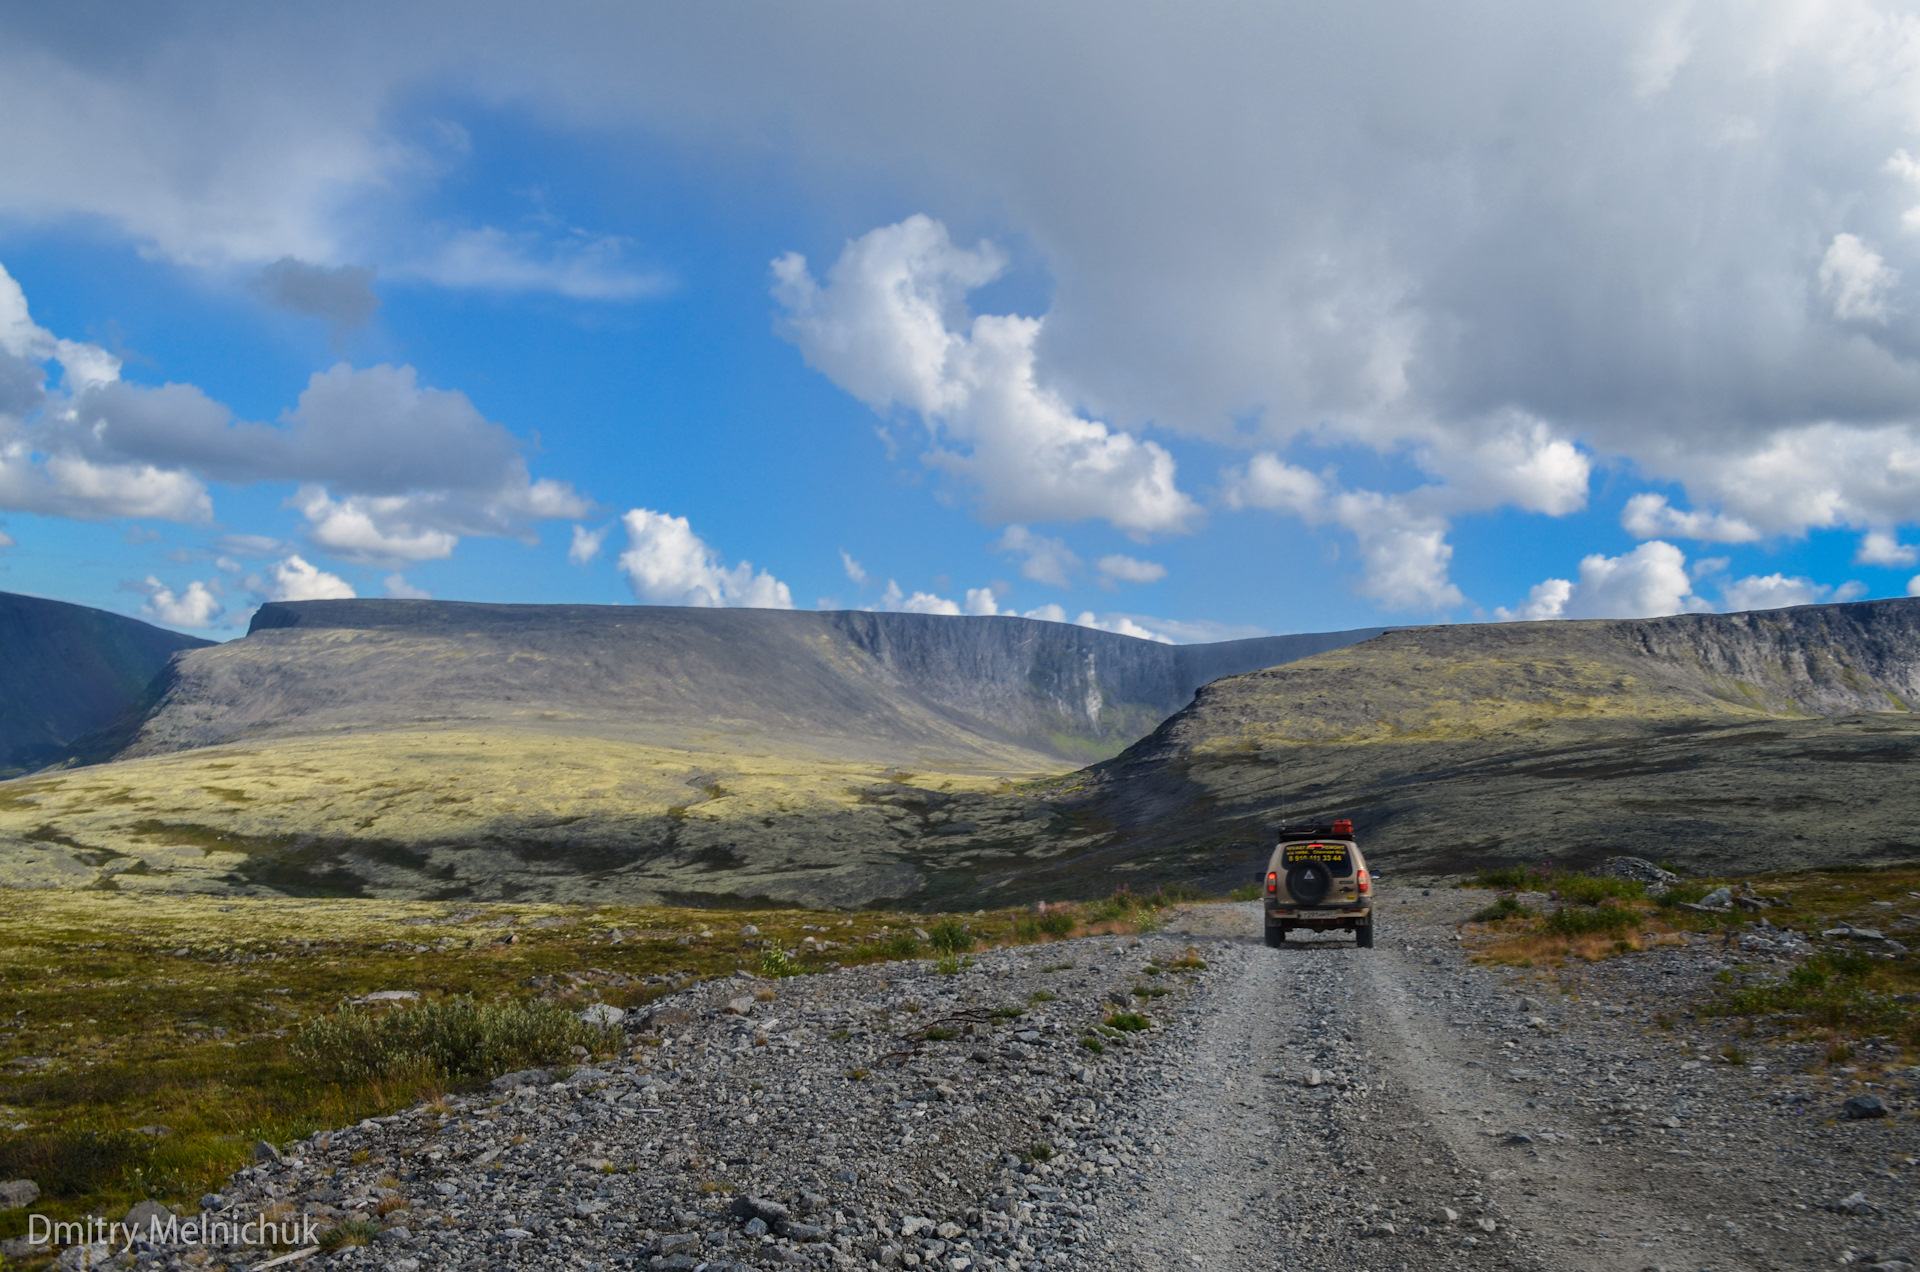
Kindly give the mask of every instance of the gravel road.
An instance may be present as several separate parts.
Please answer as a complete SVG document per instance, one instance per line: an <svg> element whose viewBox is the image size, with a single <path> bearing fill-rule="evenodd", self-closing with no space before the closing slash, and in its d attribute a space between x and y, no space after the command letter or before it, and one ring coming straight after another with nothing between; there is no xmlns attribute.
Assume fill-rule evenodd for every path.
<svg viewBox="0 0 1920 1272"><path fill-rule="evenodd" d="M513 1268L719 1272L778 1266L1026 1272L1036 1269L1422 1269L1473 1266L1594 1270L1906 1267L1919 1246L1913 1185L1920 1149L1907 1076L1876 1087L1892 1116L1840 1121L1840 1106L1864 1076L1814 1067L1807 1051L1750 1038L1748 1063L1711 1061L1727 1040L1687 1014L1730 955L1704 940L1548 975L1470 965L1456 927L1480 895L1411 888L1382 896L1376 949L1329 937L1266 950L1255 905L1192 905L1150 937L1099 937L984 953L962 971L896 963L774 982L743 976L690 988L628 1023L637 1043L630 1059L572 1074L515 1074L481 1097L459 1097L290 1146L202 1204L220 1215L311 1215L322 1228L351 1221L370 1243L320 1254L308 1265L401 1272ZM122 1266L185 1269L206 1257L165 1245L119 1257ZM1102 1028L1122 1008L1150 1019L1146 1029ZM229 1249L209 1262L252 1267L260 1256Z"/></svg>

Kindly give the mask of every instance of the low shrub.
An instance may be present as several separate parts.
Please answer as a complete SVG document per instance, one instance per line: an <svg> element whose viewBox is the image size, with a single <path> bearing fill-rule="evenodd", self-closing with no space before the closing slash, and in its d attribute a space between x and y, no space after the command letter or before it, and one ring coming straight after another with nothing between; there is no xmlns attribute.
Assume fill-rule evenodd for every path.
<svg viewBox="0 0 1920 1272"><path fill-rule="evenodd" d="M1230 890L1227 895L1228 900L1238 902L1254 901L1260 898L1263 892L1263 885L1259 883L1250 883Z"/></svg>
<svg viewBox="0 0 1920 1272"><path fill-rule="evenodd" d="M1555 935L1571 937L1600 933L1619 933L1638 926L1640 916L1630 909L1613 905L1583 906L1560 906L1544 922L1543 929Z"/></svg>
<svg viewBox="0 0 1920 1272"><path fill-rule="evenodd" d="M479 1004L466 997L385 1011L348 1005L331 1015L308 1022L289 1045L289 1057L320 1082L347 1083L409 1077L455 1085L473 1085L509 1071L568 1060L577 1046L594 1052L615 1045L617 1032L589 1026L566 1008L548 1003Z"/></svg>
<svg viewBox="0 0 1920 1272"><path fill-rule="evenodd" d="M761 975L770 977L779 978L803 975L805 970L778 945L771 944L762 949L759 960Z"/></svg>
<svg viewBox="0 0 1920 1272"><path fill-rule="evenodd" d="M1638 899L1645 895L1645 884L1637 881L1579 874L1554 875L1549 886L1564 899L1587 905L1596 905L1607 899Z"/></svg>
<svg viewBox="0 0 1920 1272"><path fill-rule="evenodd" d="M1055 937L1063 938L1070 935L1076 926L1076 919L1072 913L1059 909L1055 909L1037 919L1036 925L1041 932Z"/></svg>
<svg viewBox="0 0 1920 1272"><path fill-rule="evenodd" d="M1518 902L1516 898L1510 895L1503 895L1496 901L1475 911L1470 917L1474 922L1498 922L1510 918L1523 917L1532 917L1534 911Z"/></svg>
<svg viewBox="0 0 1920 1272"><path fill-rule="evenodd" d="M1104 1023L1108 1028L1128 1032L1143 1031L1150 1028L1151 1022L1146 1016L1135 1013L1117 1012L1106 1019Z"/></svg>
<svg viewBox="0 0 1920 1272"><path fill-rule="evenodd" d="M920 953L920 942L911 932L896 932L888 935L877 943L881 953L890 959L903 960L916 958Z"/></svg>
<svg viewBox="0 0 1920 1272"><path fill-rule="evenodd" d="M962 954L971 951L975 945L975 937L962 923L953 919L946 919L936 924L929 932L929 942L935 950L948 955Z"/></svg>

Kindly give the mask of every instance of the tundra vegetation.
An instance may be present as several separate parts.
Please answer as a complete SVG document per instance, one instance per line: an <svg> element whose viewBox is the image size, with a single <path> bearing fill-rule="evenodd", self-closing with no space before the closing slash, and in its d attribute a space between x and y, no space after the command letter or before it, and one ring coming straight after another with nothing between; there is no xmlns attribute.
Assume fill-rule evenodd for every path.
<svg viewBox="0 0 1920 1272"><path fill-rule="evenodd" d="M448 903L343 899L230 898L88 890L18 891L0 914L0 1178L34 1178L44 1195L34 1209L57 1218L122 1211L145 1196L190 1207L246 1161L255 1141L285 1142L479 1084L513 1068L584 1063L624 1045L620 1031L586 1024L578 1013L594 1002L633 1011L698 980L745 970L764 976L803 976L838 966L940 954L956 961L980 947L1149 928L1173 896L1123 897L1106 903L956 914ZM24 1235L26 1211L0 1212L0 1238Z"/></svg>
<svg viewBox="0 0 1920 1272"><path fill-rule="evenodd" d="M1460 886L1498 891L1497 899L1473 913L1462 934L1476 961L1537 970L1545 986L1577 993L1576 967L1695 939L1723 945L1729 966L1718 975L1718 997L1690 1008L1701 1014L1740 1018L1749 1038L1763 1030L1775 1036L1824 1040L1828 1064L1844 1063L1866 1043L1909 1065L1920 1051L1920 967L1911 953L1894 956L1884 941L1819 934L1863 928L1902 941L1920 940L1920 868L1783 872L1742 879L1689 880L1653 896L1642 883L1539 867L1486 870ZM1761 920L1814 941L1815 953L1788 964L1759 957L1740 944ZM1724 913L1691 908L1723 885L1735 890L1754 907L1733 905Z"/></svg>

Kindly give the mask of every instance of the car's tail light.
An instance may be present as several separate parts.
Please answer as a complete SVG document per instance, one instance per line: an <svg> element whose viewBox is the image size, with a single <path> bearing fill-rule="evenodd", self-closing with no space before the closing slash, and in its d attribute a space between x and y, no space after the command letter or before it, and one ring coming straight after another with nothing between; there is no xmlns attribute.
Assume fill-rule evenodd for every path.
<svg viewBox="0 0 1920 1272"><path fill-rule="evenodd" d="M1368 871L1364 869L1358 870L1358 892L1364 895L1370 893L1370 876Z"/></svg>
<svg viewBox="0 0 1920 1272"><path fill-rule="evenodd" d="M1278 888L1278 879L1277 872L1269 871L1267 876L1266 889L1269 893L1276 893Z"/></svg>

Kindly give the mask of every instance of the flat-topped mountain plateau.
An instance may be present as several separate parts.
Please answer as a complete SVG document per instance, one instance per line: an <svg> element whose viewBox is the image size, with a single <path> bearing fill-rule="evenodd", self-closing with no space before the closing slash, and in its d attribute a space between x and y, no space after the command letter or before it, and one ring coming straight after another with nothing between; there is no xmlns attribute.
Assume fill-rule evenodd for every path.
<svg viewBox="0 0 1920 1272"><path fill-rule="evenodd" d="M265 606L246 639L177 654L134 707L73 750L91 763L0 784L0 880L17 884L555 900L968 907L1182 882L1219 889L1250 880L1278 818L1354 817L1383 872L1443 873L1541 858L1574 865L1625 852L1708 873L1920 859L1914 760L1920 755L1920 599L1727 615L1370 630L1177 647L1029 619L350 600Z"/></svg>

